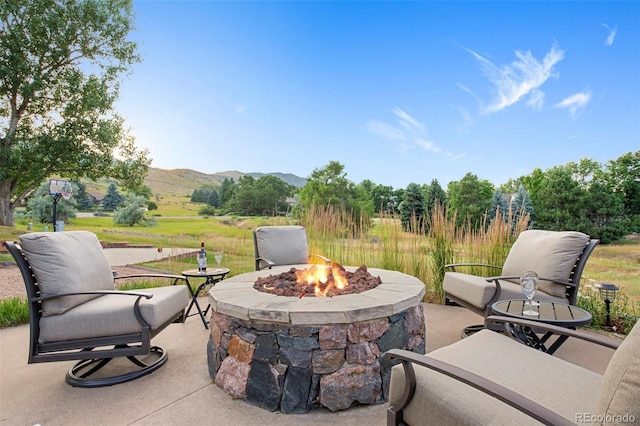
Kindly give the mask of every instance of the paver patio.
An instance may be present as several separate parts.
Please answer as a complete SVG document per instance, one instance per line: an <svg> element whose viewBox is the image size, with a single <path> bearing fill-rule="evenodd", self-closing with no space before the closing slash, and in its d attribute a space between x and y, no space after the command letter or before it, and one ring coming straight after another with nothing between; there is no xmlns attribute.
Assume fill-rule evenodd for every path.
<svg viewBox="0 0 640 426"><path fill-rule="evenodd" d="M0 425L74 425L99 423L105 425L180 425L193 424L216 425L324 425L385 424L385 405L358 407L334 413L327 410L314 410L306 414L284 414L271 412L231 398L211 382L207 368L206 347L209 333L195 316L183 324L172 324L154 339L154 343L164 346L169 354L169 361L164 367L152 374L131 382L110 387L93 389L73 388L65 383L64 377L72 362L27 365L29 325L0 329ZM482 318L466 309L451 306L423 304L427 335L427 352L459 340L460 330L466 325L480 322ZM595 347L576 340L569 340L555 355L602 374L612 353L609 349Z"/></svg>

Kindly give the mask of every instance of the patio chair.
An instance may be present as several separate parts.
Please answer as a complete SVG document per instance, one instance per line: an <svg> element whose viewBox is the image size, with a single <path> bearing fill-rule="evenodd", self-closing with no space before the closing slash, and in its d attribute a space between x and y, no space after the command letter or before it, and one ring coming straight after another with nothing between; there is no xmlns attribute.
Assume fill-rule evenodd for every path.
<svg viewBox="0 0 640 426"><path fill-rule="evenodd" d="M599 241L579 232L571 231L562 231L526 230L521 233L511 248L503 266L461 263L444 265L447 270L444 277L443 286L445 302L457 304L471 310L484 317L492 314L491 307L493 303L502 300L524 298L519 280L523 272L529 270L536 271L539 276L538 290L534 299L575 305L581 277L587 260ZM485 277L458 272L459 267L490 267L501 272L500 276ZM483 325L468 326L462 331L463 337L481 329Z"/></svg>
<svg viewBox="0 0 640 426"><path fill-rule="evenodd" d="M319 255L309 254L309 248L305 228L301 226L262 226L253 231L255 255L255 267L256 271L281 265L293 265L306 264L310 263L310 257L315 257L320 259L324 263L330 263L330 259Z"/></svg>
<svg viewBox="0 0 640 426"><path fill-rule="evenodd" d="M505 317L490 316L486 320L495 324L514 323L545 328L551 331L615 349L604 374L602 375L522 344L504 334L489 330L483 330L457 342L424 355L398 349L389 350L385 355L387 362L401 362L392 366L387 417L387 425L405 424L409 425L430 424L446 425L533 424L563 425L574 424L632 423L640 419L640 327L637 323L622 343L584 332Z"/></svg>
<svg viewBox="0 0 640 426"><path fill-rule="evenodd" d="M5 246L14 258L20 270L26 287L30 325L30 343L28 363L33 363L78 360L66 375L66 383L79 387L96 387L112 385L136 379L157 370L167 362L167 354L162 347L150 345L151 339L172 322L184 320L184 309L190 303L186 285L174 285L185 278L177 275L143 274L148 277L159 277L173 280L173 285L136 291L116 291L114 287L114 275L95 234L85 231L38 232L20 235L19 242L6 242ZM117 358L128 359L133 364L117 362L111 364L114 368L99 370ZM131 278L127 275L115 278Z"/></svg>

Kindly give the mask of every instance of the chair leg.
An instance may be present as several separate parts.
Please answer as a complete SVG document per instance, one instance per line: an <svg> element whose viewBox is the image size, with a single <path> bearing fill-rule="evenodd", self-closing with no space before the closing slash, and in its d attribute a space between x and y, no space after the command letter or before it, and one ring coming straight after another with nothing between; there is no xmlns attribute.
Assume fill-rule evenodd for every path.
<svg viewBox="0 0 640 426"><path fill-rule="evenodd" d="M66 382L75 387L92 388L97 387L110 386L134 380L143 376L149 374L163 366L168 361L168 356L165 350L158 346L152 346L149 351L158 357L154 362L147 364L134 357L130 356L126 357L131 362L141 368L121 374L107 377L93 378L91 376L106 365L115 358L82 360L74 365L68 372L66 376Z"/></svg>

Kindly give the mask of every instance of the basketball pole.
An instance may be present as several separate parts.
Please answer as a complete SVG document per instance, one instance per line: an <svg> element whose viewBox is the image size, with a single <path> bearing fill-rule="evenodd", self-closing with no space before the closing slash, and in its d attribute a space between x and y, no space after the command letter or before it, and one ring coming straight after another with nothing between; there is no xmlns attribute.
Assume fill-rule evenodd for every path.
<svg viewBox="0 0 640 426"><path fill-rule="evenodd" d="M54 232L58 232L57 219L57 206L58 202L62 196L61 192L54 195L52 210L53 216L52 218L53 222L53 226Z"/></svg>

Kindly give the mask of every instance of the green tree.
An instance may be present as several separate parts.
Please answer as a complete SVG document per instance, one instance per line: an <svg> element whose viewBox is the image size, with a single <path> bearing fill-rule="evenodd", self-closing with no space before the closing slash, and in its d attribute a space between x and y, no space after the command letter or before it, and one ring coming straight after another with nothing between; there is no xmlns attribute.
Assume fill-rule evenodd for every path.
<svg viewBox="0 0 640 426"><path fill-rule="evenodd" d="M287 198L293 195L294 187L276 176L268 175L263 175L255 183L255 187L257 191L257 197L256 213L263 215L277 215L286 213L290 206L287 202Z"/></svg>
<svg viewBox="0 0 640 426"><path fill-rule="evenodd" d="M265 175L257 179L245 174L238 181L237 187L231 199L225 205L228 211L242 215L275 215L284 214L288 209L287 198L293 194L293 187L277 177L270 175Z"/></svg>
<svg viewBox="0 0 640 426"><path fill-rule="evenodd" d="M590 185L584 200L584 207L586 220L581 221L578 230L584 232L606 244L618 240L626 235L630 232L630 220L624 216L624 197L623 193L611 191L603 181L594 181Z"/></svg>
<svg viewBox="0 0 640 426"><path fill-rule="evenodd" d="M437 179L433 179L424 192L424 196L425 210L428 217L430 217L437 203L444 208L448 205L448 198L446 193L439 183Z"/></svg>
<svg viewBox="0 0 640 426"><path fill-rule="evenodd" d="M139 58L136 52L136 43L127 39L133 27L132 0L3 0L0 8L0 225L14 226L14 208L43 181L52 175L66 176L73 179L108 177L119 179L124 186L134 188L141 184L150 164L147 150L137 150L132 139L123 126L123 119L114 110L121 78Z"/></svg>
<svg viewBox="0 0 640 426"><path fill-rule="evenodd" d="M49 181L42 183L32 196L30 196L26 208L27 216L42 223L53 223L53 210L54 196L49 194ZM68 224L70 218L76 217L76 201L74 196L67 200L60 198L56 206L56 216L57 220L62 220ZM74 195L77 191L77 187L74 182L72 185Z"/></svg>
<svg viewBox="0 0 640 426"><path fill-rule="evenodd" d="M214 207L220 207L220 196L218 191L214 185L206 184L193 191L191 198L192 202L206 203L207 204Z"/></svg>
<svg viewBox="0 0 640 426"><path fill-rule="evenodd" d="M607 182L608 187L613 191L624 195L624 216L629 219L630 231L636 232L640 232L640 151L626 153L615 160L609 161L605 169L604 178Z"/></svg>
<svg viewBox="0 0 640 426"><path fill-rule="evenodd" d="M94 202L92 197L87 193L85 184L78 181L73 181L74 189L77 188L77 192L74 190L73 197L76 203L78 210L83 211L91 211L94 206Z"/></svg>
<svg viewBox="0 0 640 426"><path fill-rule="evenodd" d="M492 184L486 180L481 180L475 175L471 173L467 173L460 181L453 181L448 184L449 206L457 211L456 221L458 226L461 226L468 222L475 230L481 226L484 216L491 207L494 188Z"/></svg>
<svg viewBox="0 0 640 426"><path fill-rule="evenodd" d="M349 180L342 164L337 161L330 161L324 168L315 169L307 179L305 186L301 188L299 194L300 198L296 208L296 213L303 217L312 206L323 209L330 206L351 216L357 227L368 226L369 222L369 213L373 210L373 206L365 191L357 189L355 184Z"/></svg>
<svg viewBox="0 0 640 426"><path fill-rule="evenodd" d="M124 224L131 227L137 224L143 226L157 226L157 221L152 217L149 218L145 217L147 199L143 196L130 193L126 199L125 204L117 209L113 217L113 222L117 224Z"/></svg>
<svg viewBox="0 0 640 426"><path fill-rule="evenodd" d="M531 199L528 193L523 184L520 184L516 193L513 197L511 201L511 209L512 221L514 224L517 223L522 215L529 215L529 223L531 222L534 213L532 204Z"/></svg>
<svg viewBox="0 0 640 426"><path fill-rule="evenodd" d="M534 168L531 174L521 177L519 180L522 184L532 199L536 196L539 190L541 189L544 182L545 173L539 168Z"/></svg>
<svg viewBox="0 0 640 426"><path fill-rule="evenodd" d="M540 189L531 197L535 210L535 226L542 229L558 231L571 230L578 230L583 212L583 205L586 192L573 178L571 170L563 166L556 166L546 171Z"/></svg>
<svg viewBox="0 0 640 426"><path fill-rule="evenodd" d="M234 193L235 193L237 186L234 181L234 180L229 178L225 178L220 186L219 193L220 207L224 207L227 202L232 199Z"/></svg>
<svg viewBox="0 0 640 426"><path fill-rule="evenodd" d="M367 200L369 214L372 215L380 212L389 214L394 211L397 207L398 202L395 195L393 188L394 187L376 184L370 180L366 179L356 186L356 190L360 191L360 196Z"/></svg>
<svg viewBox="0 0 640 426"><path fill-rule="evenodd" d="M420 232L424 231L425 221L425 214L424 201L421 188L417 183L410 183L404 191L404 197L399 206L399 208L403 229L413 232Z"/></svg>
<svg viewBox="0 0 640 426"><path fill-rule="evenodd" d="M504 194L499 190L501 189L496 189L492 198L492 204L491 208L489 212L489 218L494 221L498 212L505 221L508 217L509 204Z"/></svg>
<svg viewBox="0 0 640 426"><path fill-rule="evenodd" d="M342 164L336 161L331 161L328 165L322 168L313 170L305 185L300 191L300 205L304 210L309 209L312 205L321 206L326 206L331 205L346 210L354 198L354 184L346 178L346 173Z"/></svg>
<svg viewBox="0 0 640 426"><path fill-rule="evenodd" d="M118 191L115 183L111 183L108 188L107 192L103 198L102 203L104 209L112 211L116 210L121 204L125 202L126 198L121 194Z"/></svg>

